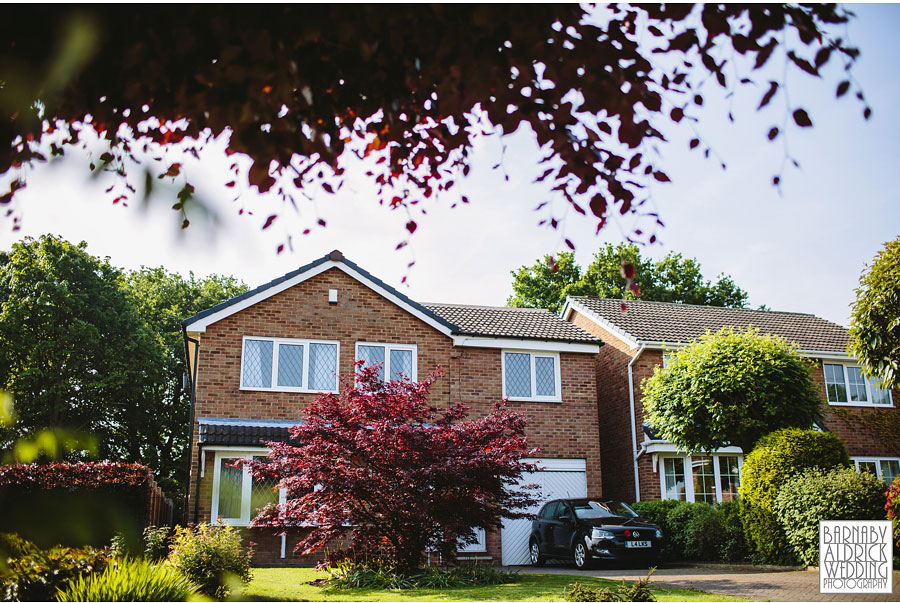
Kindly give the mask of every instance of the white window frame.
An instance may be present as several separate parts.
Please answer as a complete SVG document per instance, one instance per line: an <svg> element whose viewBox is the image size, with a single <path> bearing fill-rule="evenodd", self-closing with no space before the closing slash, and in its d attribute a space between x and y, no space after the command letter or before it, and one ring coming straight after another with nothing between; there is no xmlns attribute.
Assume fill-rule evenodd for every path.
<svg viewBox="0 0 900 603"><path fill-rule="evenodd" d="M306 339L278 338L246 335L242 337L239 383L239 389L243 391L264 391L306 393L338 393L340 385L339 373L340 359L340 341ZM245 348L247 340L260 341L271 341L273 345L273 354L271 387L247 387L243 383ZM335 378L335 388L330 390L314 389L309 389L309 374L310 344L327 344L336 346L336 353L334 370ZM283 344L304 346L302 376L303 387L278 386L278 367L279 347Z"/></svg>
<svg viewBox="0 0 900 603"><path fill-rule="evenodd" d="M402 344L378 342L357 341L355 345L355 362L360 360L359 350L360 346L385 347L385 358L383 370L384 374L389 380L393 380L396 376L394 371L390 371L390 350L403 350L412 352L412 374L410 377L411 381L418 381L417 348L417 344Z"/></svg>
<svg viewBox="0 0 900 603"><path fill-rule="evenodd" d="M248 526L251 520L250 511L252 477L248 466L242 467L243 475L241 494L241 518L219 518L218 513L220 475L221 471L221 460L227 458L251 459L255 456L266 456L270 450L266 448L240 448L229 450L215 450L212 492L212 500L210 516L210 523L214 524L220 519L224 522L234 526ZM286 500L286 489L279 489L279 504L284 504Z"/></svg>
<svg viewBox="0 0 900 603"><path fill-rule="evenodd" d="M900 457L879 457L865 456L855 457L856 456L850 458L854 465L855 469L860 472L860 462L870 463L874 463L876 470L876 475L878 479L883 481L883 474L881 466L881 461L895 461L900 462Z"/></svg>
<svg viewBox="0 0 900 603"><path fill-rule="evenodd" d="M562 402L561 393L561 377L560 358L559 353L534 350L527 350L510 349L501 351L501 365L502 397L512 401L530 401L553 402ZM505 370L507 354L527 354L530 356L531 374L531 389L532 395L529 397L515 397L507 395L506 372ZM554 360L555 378L555 393L551 396L541 396L537 395L536 373L536 358L540 357L552 358Z"/></svg>
<svg viewBox="0 0 900 603"><path fill-rule="evenodd" d="M867 402L855 402L850 400L850 388L848 368L860 368L858 364L852 363L822 361L823 381L825 385L826 400L829 405L834 406L850 406L880 408L893 408L895 407L891 390L886 390L891 404L874 404L870 379L863 375L867 396ZM848 402L833 402L828 399L828 384L825 375L825 365L834 365L841 366L844 378L844 384Z"/></svg>
<svg viewBox="0 0 900 603"><path fill-rule="evenodd" d="M667 454L659 456L660 500L669 500L666 498L665 467L664 459L669 458L675 458L682 459L685 482L685 502L695 502L695 494L693 481L693 467L690 461L692 455ZM713 459L715 494L715 499L717 503L722 503L721 478L721 474L718 457L737 457L738 466L741 470L743 463L744 455L740 454L726 453L719 454L714 452L713 454L700 454L696 456L707 456Z"/></svg>

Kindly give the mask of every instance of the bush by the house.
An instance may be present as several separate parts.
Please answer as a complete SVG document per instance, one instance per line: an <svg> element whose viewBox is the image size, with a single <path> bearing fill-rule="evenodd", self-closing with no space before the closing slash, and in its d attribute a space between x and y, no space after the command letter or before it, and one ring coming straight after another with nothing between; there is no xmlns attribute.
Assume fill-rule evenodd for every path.
<svg viewBox="0 0 900 603"><path fill-rule="evenodd" d="M666 500L664 501L643 501L635 503L633 507L643 518L660 526L666 539L666 558L670 560L696 560L700 561L739 560L746 558L746 546L738 513L739 505L736 501L719 504L691 503L680 501Z"/></svg>
<svg viewBox="0 0 900 603"><path fill-rule="evenodd" d="M159 503L159 490L148 467L134 463L103 462L0 465L0 531L15 532L45 548L61 544L68 546L106 546L117 531L123 534L130 550L139 550L140 533L144 526L160 519L163 513Z"/></svg>
<svg viewBox="0 0 900 603"><path fill-rule="evenodd" d="M892 482L887 492L885 493L886 501L884 508L887 513L887 517L892 520L893 528L893 534L895 547L900 547L900 477L896 477Z"/></svg>
<svg viewBox="0 0 900 603"><path fill-rule="evenodd" d="M6 560L7 566L0 579L0 600L9 601L29 601L54 600L58 588L65 586L69 581L98 572L103 571L111 559L110 551L104 549L57 547L44 550L15 535L4 535L2 540L10 557Z"/></svg>
<svg viewBox="0 0 900 603"><path fill-rule="evenodd" d="M226 599L230 592L247 584L251 578L250 567L252 553L243 546L240 533L231 526L225 524L211 525L201 524L193 528L176 526L170 549L168 562L194 584L202 594L219 599Z"/></svg>
<svg viewBox="0 0 900 603"><path fill-rule="evenodd" d="M819 563L819 520L875 520L884 518L884 483L869 472L857 472L854 468L838 467L827 471L820 469L810 469L786 482L779 491L774 505L775 515L796 555L803 564L813 566Z"/></svg>
<svg viewBox="0 0 900 603"><path fill-rule="evenodd" d="M168 526L155 527L150 525L143 531L144 556L153 561L160 561L165 559L169 552L169 536L171 531Z"/></svg>
<svg viewBox="0 0 900 603"><path fill-rule="evenodd" d="M149 560L129 558L120 560L114 565L109 565L103 572L77 578L59 591L57 601L187 601L195 599L197 595L195 588L187 578L169 565L155 563Z"/></svg>
<svg viewBox="0 0 900 603"><path fill-rule="evenodd" d="M754 561L761 563L792 565L797 564L797 558L774 514L774 503L779 490L791 477L811 468L830 469L837 466L849 466L849 456L845 444L835 435L830 433L790 428L779 430L762 438L744 461L741 473L741 518L747 543Z"/></svg>

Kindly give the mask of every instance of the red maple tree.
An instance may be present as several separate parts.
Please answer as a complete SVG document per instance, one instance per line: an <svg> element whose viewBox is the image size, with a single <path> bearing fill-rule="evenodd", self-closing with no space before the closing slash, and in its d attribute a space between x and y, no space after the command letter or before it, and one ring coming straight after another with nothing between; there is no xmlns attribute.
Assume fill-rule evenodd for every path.
<svg viewBox="0 0 900 603"><path fill-rule="evenodd" d="M269 444L271 451L266 461L247 461L255 478L275 478L286 493L286 503L267 507L254 520L251 526L301 531L303 537L295 549L303 554L315 553L329 543L342 543L339 552L386 560L405 572L420 566L426 550L438 552L444 560L454 560L459 542L475 542L474 527L500 528L502 518L522 518L535 500L529 489L513 488L522 473L537 469L521 458L537 451L529 449L525 434L526 418L499 400L489 415L468 420L469 409L459 404L441 410L427 402L436 374L418 383L404 379L382 382L375 367L359 368L355 378L344 378L340 394L323 394L307 407L303 423L291 429L291 442Z"/></svg>

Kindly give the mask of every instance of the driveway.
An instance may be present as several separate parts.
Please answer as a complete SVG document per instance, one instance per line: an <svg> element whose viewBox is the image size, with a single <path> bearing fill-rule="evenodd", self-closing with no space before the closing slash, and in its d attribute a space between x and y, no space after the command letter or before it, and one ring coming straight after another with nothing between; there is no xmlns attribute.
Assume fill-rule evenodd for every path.
<svg viewBox="0 0 900 603"><path fill-rule="evenodd" d="M791 569L766 569L743 565L705 565L675 565L655 570L650 582L661 588L692 588L714 593L747 598L758 601L886 601L895 602L900 600L900 571L893 571L893 594L870 595L819 594L818 569L799 570ZM541 568L526 566L511 566L508 570L534 574L566 574L576 576L591 576L611 579L632 581L647 576L647 570L627 568L579 571L570 566L549 564Z"/></svg>

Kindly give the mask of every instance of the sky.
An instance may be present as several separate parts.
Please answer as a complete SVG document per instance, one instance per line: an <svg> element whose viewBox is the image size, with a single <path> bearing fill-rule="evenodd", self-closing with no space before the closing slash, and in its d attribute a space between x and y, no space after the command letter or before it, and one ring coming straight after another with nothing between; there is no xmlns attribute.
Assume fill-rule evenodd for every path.
<svg viewBox="0 0 900 603"><path fill-rule="evenodd" d="M185 161L200 195L219 218L215 226L193 211L189 229L179 229L180 217L158 196L147 207L112 205L103 178L91 182L81 166L67 160L29 174L28 187L17 197L22 213L21 230L13 233L11 221L0 222L0 249L8 250L15 241L51 232L74 242L86 240L88 251L126 269L161 265L172 271L234 275L254 287L335 250L417 301L503 306L511 293L512 271L545 255L565 251L564 236L575 243L578 262L587 266L599 244L620 243L635 224L628 218L595 234L596 222L568 213L559 231L537 226L543 215L533 209L546 200L561 215L566 204L549 191L550 185L532 182L540 172L538 149L529 133L519 132L501 141L493 136L476 145L472 173L458 187L472 202L451 208L458 197L450 196L427 207L427 216L414 216L419 226L406 248L397 251L408 215L377 205L375 193L357 166L349 166L347 183L337 196L322 194L295 210L275 198L244 191L236 202L234 191L223 186L231 179L221 145L211 145L198 162ZM815 127L787 129L787 145L802 167L784 171L782 195L770 183L783 161L783 142L768 143L764 133L785 119L785 104L779 97L761 113L755 111L762 89L727 100L710 88L696 128L728 168L687 149L693 133L685 127L663 131L670 142L660 146L661 164L673 182L653 184L652 205L666 225L657 231L658 243L644 248L643 253L657 259L672 251L697 258L707 279L726 273L748 292L751 307L812 313L847 327L860 274L885 242L900 236L900 191L895 184L900 155L900 69L895 62L900 53L900 5L857 5L847 35L863 52L853 72L874 112L869 122L861 118L862 105L847 97L835 101L834 88L840 77L837 64L823 82L795 72L788 79L791 107L806 106ZM328 225L304 236L299 233L321 216ZM276 247L292 233L293 249L276 254ZM260 228L272 212L279 216L267 231ZM726 120L731 102L737 123Z"/></svg>

